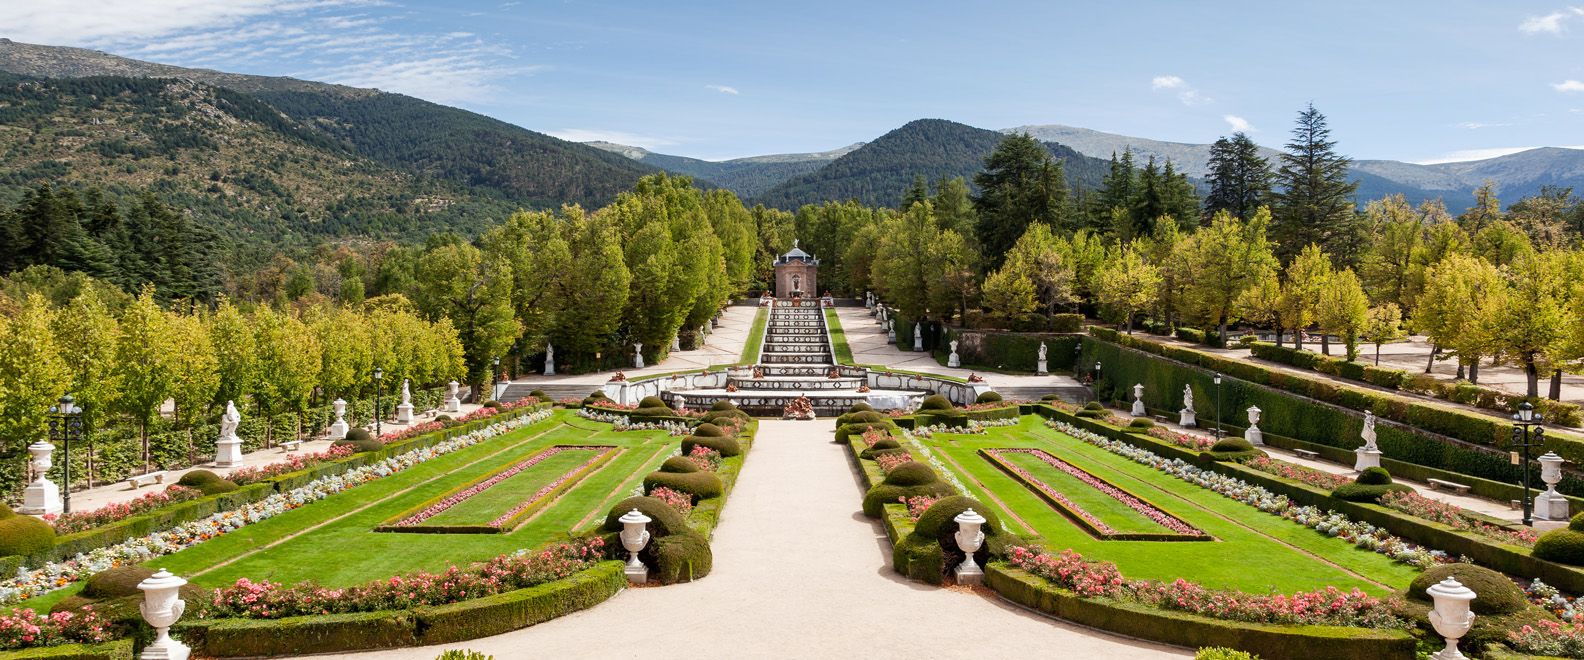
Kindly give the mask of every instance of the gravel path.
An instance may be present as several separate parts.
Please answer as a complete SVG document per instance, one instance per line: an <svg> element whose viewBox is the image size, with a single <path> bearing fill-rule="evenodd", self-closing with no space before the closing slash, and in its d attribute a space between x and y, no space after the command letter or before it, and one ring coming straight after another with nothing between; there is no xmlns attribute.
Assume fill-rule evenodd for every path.
<svg viewBox="0 0 1584 660"><path fill-rule="evenodd" d="M454 645L356 654L348 657L396 660L430 660L446 648L472 648L500 659L562 657L686 658L709 657L760 658L847 657L885 658L988 657L1056 650L1061 657L1149 659L1192 656L1188 651L1119 638L1039 616L1004 602L988 591L970 593L909 582L889 569L890 548L882 528L860 514L861 490L842 447L831 442L831 422L762 421L760 433L714 537L715 571L700 582L656 588L628 589L594 608L519 631Z"/></svg>

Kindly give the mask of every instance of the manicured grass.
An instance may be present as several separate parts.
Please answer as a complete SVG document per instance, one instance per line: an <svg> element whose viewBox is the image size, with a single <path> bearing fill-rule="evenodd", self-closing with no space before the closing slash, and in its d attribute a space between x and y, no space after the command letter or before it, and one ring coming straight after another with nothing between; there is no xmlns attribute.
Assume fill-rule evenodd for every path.
<svg viewBox="0 0 1584 660"><path fill-rule="evenodd" d="M1120 533L1174 534L1175 532L1146 517L1115 498L1101 491L1029 454L1014 452L1001 454L1002 460L1021 468L1053 488L1077 505ZM987 460L982 455L977 457L981 461Z"/></svg>
<svg viewBox="0 0 1584 660"><path fill-rule="evenodd" d="M540 462L482 491L425 520L422 524L442 526L447 525L485 525L522 503L544 486L589 460L601 450L580 450L576 451L562 451L545 458Z"/></svg>
<svg viewBox="0 0 1584 660"><path fill-rule="evenodd" d="M976 498L995 509L1012 532L1033 535L1052 552L1070 548L1091 559L1113 561L1127 577L1169 580L1184 578L1215 588L1227 588L1253 592L1313 590L1328 586L1357 587L1379 596L1407 586L1419 570L1245 505L1045 427L1037 417L1025 416L1018 426L993 428L983 435L941 434L923 441L944 457ZM1025 487L975 454L985 447L1038 447L1134 494L1213 536L1215 542L1175 542L1098 540L1084 532ZM1018 517L1029 527L1021 530Z"/></svg>
<svg viewBox="0 0 1584 660"><path fill-rule="evenodd" d="M838 364L850 365L854 363L854 357L851 349L846 339L844 331L835 308L825 308L824 313L829 333L835 352L834 358Z"/></svg>
<svg viewBox="0 0 1584 660"><path fill-rule="evenodd" d="M735 366L743 366L755 364L759 360L760 352L767 327L769 312L768 308L759 308L757 312L743 348L739 360Z"/></svg>
<svg viewBox="0 0 1584 660"><path fill-rule="evenodd" d="M653 471L670 451L654 451L679 442L662 431L614 433L608 426L580 419L569 411L559 411L549 420L441 457L151 562L150 566L165 567L204 586L221 586L242 578L290 583L308 580L327 586L349 586L411 570L438 571L521 549L532 548L568 535L635 473ZM537 515L532 521L509 534L437 534L379 533L371 530L386 520L459 485L506 468L550 446L560 444L612 445L625 449ZM554 478L590 456L582 452L565 452L571 462L544 479ZM531 496L535 487L520 495Z"/></svg>

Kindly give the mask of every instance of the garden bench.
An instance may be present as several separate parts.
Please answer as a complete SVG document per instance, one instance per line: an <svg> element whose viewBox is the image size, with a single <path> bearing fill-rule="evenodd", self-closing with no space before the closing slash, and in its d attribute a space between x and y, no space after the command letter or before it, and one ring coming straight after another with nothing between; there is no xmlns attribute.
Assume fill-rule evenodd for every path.
<svg viewBox="0 0 1584 660"><path fill-rule="evenodd" d="M158 483L162 484L166 474L163 470L158 472L153 472L141 475L135 475L126 480L129 485L130 489L136 489L142 486L154 483Z"/></svg>
<svg viewBox="0 0 1584 660"><path fill-rule="evenodd" d="M1311 450L1296 448L1292 450L1294 454L1302 458L1311 459L1318 459L1319 457L1318 452Z"/></svg>
<svg viewBox="0 0 1584 660"><path fill-rule="evenodd" d="M299 449L302 441L298 440L281 441L280 446L284 452L293 452Z"/></svg>
<svg viewBox="0 0 1584 660"><path fill-rule="evenodd" d="M1468 494L1471 490L1471 486L1434 478L1430 478L1426 480L1430 487L1435 490L1453 490L1463 494Z"/></svg>
<svg viewBox="0 0 1584 660"><path fill-rule="evenodd" d="M1170 419L1163 415L1154 415L1153 418L1157 423L1166 424L1170 423Z"/></svg>

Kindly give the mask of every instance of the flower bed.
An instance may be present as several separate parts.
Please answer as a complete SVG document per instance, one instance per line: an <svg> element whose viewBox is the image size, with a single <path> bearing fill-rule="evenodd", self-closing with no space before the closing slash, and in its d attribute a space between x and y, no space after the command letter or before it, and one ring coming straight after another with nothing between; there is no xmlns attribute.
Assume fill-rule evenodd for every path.
<svg viewBox="0 0 1584 660"><path fill-rule="evenodd" d="M1249 467L1273 475L1294 480L1325 491L1329 491L1354 481L1350 478L1263 456L1257 456L1242 462Z"/></svg>
<svg viewBox="0 0 1584 660"><path fill-rule="evenodd" d="M916 496L912 497L902 497L898 500L907 507L907 513L910 520L916 523L921 516L940 498L929 496Z"/></svg>
<svg viewBox="0 0 1584 660"><path fill-rule="evenodd" d="M975 419L968 419L965 426L949 426L945 424L939 424L918 426L912 430L916 435L926 438L931 438L938 433L973 434L984 434L988 428L1014 426L1019 423L1017 417L981 420Z"/></svg>
<svg viewBox="0 0 1584 660"><path fill-rule="evenodd" d="M1298 625L1321 625L1387 629L1404 629L1410 624L1394 614L1396 603L1372 597L1357 589L1346 592L1331 586L1319 591L1269 595L1211 590L1181 578L1171 582L1125 579L1113 563L1091 562L1069 549L1054 555L1023 547L1012 547L1008 559L1012 565L1083 596L1108 598L1220 619L1252 623Z"/></svg>
<svg viewBox="0 0 1584 660"><path fill-rule="evenodd" d="M490 527L506 532L514 530L522 524L535 512L547 505L555 496L564 491L587 474L595 467L620 452L616 447L604 447L601 452L542 487L531 497L489 523Z"/></svg>
<svg viewBox="0 0 1584 660"><path fill-rule="evenodd" d="M685 516L691 513L693 507L691 495L665 486L658 486L649 492L649 496L661 500Z"/></svg>
<svg viewBox="0 0 1584 660"><path fill-rule="evenodd" d="M536 550L501 555L465 569L453 566L441 573L414 572L347 588L326 588L308 583L286 586L266 581L254 582L242 577L233 585L215 591L213 599L199 608L197 618L280 618L293 616L377 611L439 605L488 596L558 580L590 567L602 560L604 553L602 537L577 539Z"/></svg>
<svg viewBox="0 0 1584 660"><path fill-rule="evenodd" d="M318 478L303 486L249 503L237 509L219 512L205 518L180 524L162 531L92 550L62 562L49 562L36 569L21 569L16 576L0 582L0 604L24 600L68 585L111 567L139 563L175 552L355 487L548 418L552 411L540 410L530 414L499 422L463 435L337 474Z"/></svg>
<svg viewBox="0 0 1584 660"><path fill-rule="evenodd" d="M1515 649L1526 654L1550 657L1584 658L1584 622L1561 623L1542 620L1533 625L1525 625L1518 630L1509 632L1507 642Z"/></svg>
<svg viewBox="0 0 1584 660"><path fill-rule="evenodd" d="M0 615L0 649L13 649L75 643L96 643L108 640L107 623L88 606L76 612L58 612L42 615L30 609L20 608L12 609L9 614Z"/></svg>
<svg viewBox="0 0 1584 660"><path fill-rule="evenodd" d="M113 503L92 511L71 513L62 515L47 514L41 517L53 526L57 535L71 534L92 529L133 516L142 514L170 504L196 499L203 496L202 491L173 484L162 491L146 493L138 498L124 502Z"/></svg>
<svg viewBox="0 0 1584 660"><path fill-rule="evenodd" d="M695 465L702 471L714 472L719 469L722 461L722 455L716 450L700 445L695 445L686 457L691 462Z"/></svg>
<svg viewBox="0 0 1584 660"><path fill-rule="evenodd" d="M581 417L594 421L612 424L616 432L634 431L665 430L672 436L684 436L689 434L692 427L689 423L672 420L665 420L633 422L628 415L585 407L578 410L577 414Z"/></svg>
<svg viewBox="0 0 1584 660"><path fill-rule="evenodd" d="M349 445L330 446L321 452L290 455L283 461L256 467L245 467L234 470L226 476L227 479L241 485L263 481L288 473L304 469L352 455L358 451L356 447Z"/></svg>
<svg viewBox="0 0 1584 660"><path fill-rule="evenodd" d="M1215 444L1215 440L1196 435L1181 432L1160 426L1155 426L1148 429L1147 434L1152 437L1159 439L1196 451L1207 451Z"/></svg>
<svg viewBox="0 0 1584 660"><path fill-rule="evenodd" d="M1446 525L1455 529L1474 533L1499 542L1532 548L1539 536L1538 531L1528 527L1509 529L1489 523L1471 516L1463 509L1454 505L1425 497L1415 492L1403 491L1392 491L1383 496L1379 502L1382 506L1420 518Z"/></svg>
<svg viewBox="0 0 1584 660"><path fill-rule="evenodd" d="M893 452L874 455L874 460L877 466L883 473L888 475L899 466L913 461L912 456L906 453Z"/></svg>
<svg viewBox="0 0 1584 660"><path fill-rule="evenodd" d="M558 454L569 451L600 451L595 457L566 473L543 488L537 493L500 517L487 524L488 529L481 528L475 531L501 531L503 523L533 504L599 459L614 451L615 447L603 446L580 446L556 445L545 449L499 472L485 475L448 493L421 504L393 518L374 530L383 532L422 531L413 529L432 517L442 513L478 495ZM472 526L448 526L446 531L461 531L461 527Z"/></svg>
<svg viewBox="0 0 1584 660"><path fill-rule="evenodd" d="M1339 513L1324 511L1314 506L1300 506L1284 495L1279 495L1239 479L1196 467L1178 459L1166 459L1147 450L1099 435L1060 421L1051 420L1046 423L1053 428L1083 441L1266 512L1298 523L1330 536L1341 538L1359 547L1386 555L1400 562L1420 568L1453 560L1446 553L1413 545L1371 524L1351 520Z"/></svg>
<svg viewBox="0 0 1584 660"><path fill-rule="evenodd" d="M1029 488L1092 535L1107 540L1214 540L1206 533L1123 490L1041 449L1023 448L981 449L979 454ZM1003 457L1006 453L1016 453L1029 455L1054 468L1077 479L1089 487L1123 504L1143 517L1168 530L1172 534L1125 534L1121 533L1024 468Z"/></svg>

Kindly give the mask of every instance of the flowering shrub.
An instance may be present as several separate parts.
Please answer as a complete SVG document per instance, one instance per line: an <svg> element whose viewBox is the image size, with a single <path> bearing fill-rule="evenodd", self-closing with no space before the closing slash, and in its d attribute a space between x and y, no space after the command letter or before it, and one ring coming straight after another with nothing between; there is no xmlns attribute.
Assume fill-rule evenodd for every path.
<svg viewBox="0 0 1584 660"><path fill-rule="evenodd" d="M939 498L928 496L916 496L912 497L898 497L899 501L907 507L909 519L916 523L919 519Z"/></svg>
<svg viewBox="0 0 1584 660"><path fill-rule="evenodd" d="M42 615L30 609L12 609L9 614L0 615L0 649L14 649L72 643L94 643L109 640L105 621L92 611L91 606L87 606L76 612L58 612Z"/></svg>
<svg viewBox="0 0 1584 660"><path fill-rule="evenodd" d="M577 397L564 397L555 401L555 404L565 406L579 405L581 403L581 399Z"/></svg>
<svg viewBox="0 0 1584 660"><path fill-rule="evenodd" d="M357 450L355 446L347 445L332 446L324 451L307 454L291 454L283 461L262 466L240 468L228 474L226 478L240 485L263 481L284 474L300 470L354 454Z"/></svg>
<svg viewBox="0 0 1584 660"><path fill-rule="evenodd" d="M700 445L695 445L689 453L686 458L697 466L701 471L715 472L719 467L723 459L719 452L708 447Z"/></svg>
<svg viewBox="0 0 1584 660"><path fill-rule="evenodd" d="M1094 526L1101 534L1113 535L1116 531L1070 500L1059 491L1016 464L1001 459L1002 453L1021 453L1029 455L1079 480L1088 486L1116 500L1143 516L1177 534L1195 537L1204 536L1204 532L1113 485L1087 472L1040 449L1018 448L984 449L985 453L1013 471L1023 481L1064 506Z"/></svg>
<svg viewBox="0 0 1584 660"><path fill-rule="evenodd" d="M1056 556L1023 547L1012 547L1009 560L1015 566L1083 596L1109 598L1221 619L1257 623L1349 626L1372 628L1404 628L1409 624L1391 613L1395 604L1369 596L1358 589L1345 591L1332 587L1312 592L1300 592L1290 595L1258 595L1232 591L1218 591L1181 579L1170 582L1125 579L1113 563L1091 562L1069 549Z"/></svg>
<svg viewBox="0 0 1584 660"><path fill-rule="evenodd" d="M1153 426L1146 432L1152 437L1166 441L1196 451L1207 451L1216 443L1214 439L1172 430L1162 426Z"/></svg>
<svg viewBox="0 0 1584 660"><path fill-rule="evenodd" d="M1584 623L1584 603L1576 599L1570 599L1559 590L1546 584L1539 579L1535 579L1526 587L1525 592L1527 598L1530 602L1551 612L1563 621Z"/></svg>
<svg viewBox="0 0 1584 660"><path fill-rule="evenodd" d="M693 510L692 495L663 486L656 486L648 495L661 500L685 516Z"/></svg>
<svg viewBox="0 0 1584 660"><path fill-rule="evenodd" d="M912 456L906 453L900 452L881 453L874 457L877 465L883 473L888 475L898 467L906 463L913 462Z"/></svg>
<svg viewBox="0 0 1584 660"><path fill-rule="evenodd" d="M872 447L881 440L889 437L889 434L877 428L870 428L862 434L861 439L867 447Z"/></svg>
<svg viewBox="0 0 1584 660"><path fill-rule="evenodd" d="M1324 511L1312 506L1299 506L1288 498L1238 479L1193 466L1179 459L1168 460L1152 452L1101 436L1062 422L1051 420L1047 425L1073 437L1134 461L1258 509L1303 525L1330 536L1341 538L1359 547L1383 554L1397 561L1421 568L1453 560L1444 552L1413 545L1371 524L1354 521L1339 513Z"/></svg>
<svg viewBox="0 0 1584 660"><path fill-rule="evenodd" d="M395 431L383 434L378 438L383 444L388 444L427 433L444 429L446 426L443 422L432 421L415 424Z"/></svg>
<svg viewBox="0 0 1584 660"><path fill-rule="evenodd" d="M1297 481L1324 490L1329 491L1345 484L1352 483L1354 479L1283 461L1275 460L1265 456L1258 456L1242 462L1244 465L1262 472Z"/></svg>
<svg viewBox="0 0 1584 660"><path fill-rule="evenodd" d="M597 536L560 543L533 551L519 550L464 569L453 566L441 573L414 572L347 588L331 589L304 582L290 587L265 581L257 582L242 578L232 585L216 591L212 601L200 608L199 618L278 618L303 615L377 611L439 605L488 596L558 580L590 567L603 558L603 540Z"/></svg>
<svg viewBox="0 0 1584 660"><path fill-rule="evenodd" d="M1417 517L1446 525L1458 530L1471 532L1500 542L1527 547L1532 547L1538 539L1538 532L1532 528L1524 527L1515 530L1502 527L1471 517L1462 509L1454 505L1422 496L1415 492L1403 491L1392 491L1383 496L1379 502L1384 506Z"/></svg>
<svg viewBox="0 0 1584 660"><path fill-rule="evenodd" d="M632 422L628 416L617 413L604 412L589 408L582 408L576 413L581 417L599 422L612 424L615 431L634 431L663 430L672 436L685 436L691 432L691 427L686 423L678 421L667 420L654 422Z"/></svg>
<svg viewBox="0 0 1584 660"><path fill-rule="evenodd" d="M1553 657L1584 658L1584 622L1563 623L1541 620L1535 626L1525 625L1518 630L1508 632L1508 642L1514 649L1527 654Z"/></svg>
<svg viewBox="0 0 1584 660"><path fill-rule="evenodd" d="M74 512L67 514L47 514L41 517L54 526L57 536L84 531L144 513L167 505L202 497L203 493L196 489L171 484L163 492L149 492L135 499L124 502L112 503L95 510L84 512Z"/></svg>
<svg viewBox="0 0 1584 660"><path fill-rule="evenodd" d="M273 495L233 510L218 512L204 519L184 523L146 536L130 539L114 545L95 549L63 562L48 562L39 568L21 569L12 577L0 581L0 603L19 601L58 589L112 567L139 563L176 552L245 526L262 521L365 483L394 474L435 458L546 419L553 413L549 410L539 410L522 416L501 421L425 448L415 449L379 462L317 479L299 488Z"/></svg>

